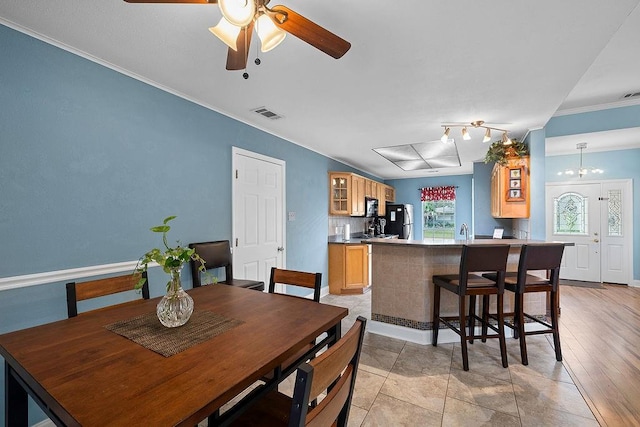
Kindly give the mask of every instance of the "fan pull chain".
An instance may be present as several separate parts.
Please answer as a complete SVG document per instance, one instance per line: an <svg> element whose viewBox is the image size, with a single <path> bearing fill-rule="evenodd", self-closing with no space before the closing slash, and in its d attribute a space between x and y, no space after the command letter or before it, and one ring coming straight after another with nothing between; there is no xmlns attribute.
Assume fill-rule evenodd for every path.
<svg viewBox="0 0 640 427"><path fill-rule="evenodd" d="M248 49L249 49L247 45L248 36L248 32L245 27L244 33L244 37L245 39L244 43L243 52L246 59L248 56ZM245 80L249 78L249 75L246 70L247 70L246 66L247 66L246 60L245 62L245 66L244 70L243 77Z"/></svg>

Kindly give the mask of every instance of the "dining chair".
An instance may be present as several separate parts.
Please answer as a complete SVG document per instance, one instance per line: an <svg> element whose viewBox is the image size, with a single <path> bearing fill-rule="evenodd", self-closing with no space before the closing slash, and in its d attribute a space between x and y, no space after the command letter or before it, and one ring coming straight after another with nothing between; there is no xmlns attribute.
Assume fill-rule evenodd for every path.
<svg viewBox="0 0 640 427"><path fill-rule="evenodd" d="M219 240L221 241L202 242L189 244L190 248L195 249L195 251L205 262L205 269L208 270L220 268L225 268L225 280L217 283L245 288L262 291L264 290L264 282L255 280L235 279L233 273L232 257L230 244L228 240ZM199 268L200 264L191 259L190 264L194 288L202 286Z"/></svg>
<svg viewBox="0 0 640 427"><path fill-rule="evenodd" d="M434 287L432 345L437 346L438 333L441 321L460 336L463 365L465 371L469 371L467 342L473 343L474 338L499 338L501 356L503 368L508 366L504 328L503 306L504 280L509 250L509 245L475 244L477 245L463 245L459 269L459 274L445 275L434 275L432 279ZM489 323L488 313L483 311L482 319L475 314L476 295L483 295L487 297L491 295L497 295L497 327ZM458 296L458 316L440 316L441 288L454 293ZM477 272L494 272L497 277L493 280L482 276ZM482 326L482 332L479 336L475 331L475 320L479 320ZM469 315L466 314L466 299L469 295ZM497 334L487 335L488 329L492 329ZM458 322L458 327L452 322ZM467 325L470 330L466 332Z"/></svg>
<svg viewBox="0 0 640 427"><path fill-rule="evenodd" d="M141 294L143 299L150 299L149 286L146 272L142 273L130 274L82 282L70 282L66 284L66 291L68 318L75 317L78 315L78 302L91 299L125 292L132 291L141 278L146 279L141 289Z"/></svg>
<svg viewBox="0 0 640 427"><path fill-rule="evenodd" d="M505 280L505 289L515 293L514 313L505 313L505 316L513 316L513 322L505 322L506 326L514 330L514 337L519 339L522 365L528 365L528 358L525 335L533 335L551 333L553 337L556 360L562 362L562 357L559 330L559 274L564 248L564 243L530 243L522 245L518 265L518 273L507 273ZM549 305L551 324L524 312L524 293L545 292L549 294ZM525 331L525 318L533 322L543 325L545 329ZM531 271L542 271L546 271L546 277L542 277L528 273ZM484 277L495 280L495 273L484 273Z"/></svg>
<svg viewBox="0 0 640 427"><path fill-rule="evenodd" d="M313 300L318 303L320 299L322 280L322 273L313 273L282 269L272 267L268 289L269 293L276 293L276 284L289 285L313 290Z"/></svg>
<svg viewBox="0 0 640 427"><path fill-rule="evenodd" d="M322 274L281 269L272 267L268 289L268 293L281 293L276 291L276 285L280 284L313 290L313 300L319 304L320 300ZM323 348L329 341L337 339L339 337L327 336L319 340L316 338L290 357L285 360L275 371L265 375L263 381L269 381L276 377L282 377L287 375L294 370L302 363L311 358L315 357L315 353ZM285 295L298 298L305 298L302 296L287 294Z"/></svg>
<svg viewBox="0 0 640 427"><path fill-rule="evenodd" d="M269 392L235 420L232 425L237 427L270 426L316 426L320 427L331 426L343 427L347 425L366 325L366 319L359 316L348 332L331 347L311 361L302 365L297 370L292 398L276 390ZM320 402L315 406L310 404L314 399Z"/></svg>

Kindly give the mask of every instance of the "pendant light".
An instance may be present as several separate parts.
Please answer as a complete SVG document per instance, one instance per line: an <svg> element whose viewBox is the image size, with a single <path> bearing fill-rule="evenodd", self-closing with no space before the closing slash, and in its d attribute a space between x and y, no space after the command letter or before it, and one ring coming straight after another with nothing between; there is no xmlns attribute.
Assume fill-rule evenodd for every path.
<svg viewBox="0 0 640 427"><path fill-rule="evenodd" d="M232 24L223 16L215 27L210 27L209 30L228 46L232 49L237 51L237 38L241 30L241 28Z"/></svg>
<svg viewBox="0 0 640 427"><path fill-rule="evenodd" d="M583 150L587 148L587 142L577 143L576 148L580 150L579 162L579 166L577 170L571 169L567 169L563 172L558 172L558 175L569 175L571 176L577 174L579 178L589 173L596 174L601 174L605 171L601 169L593 167L587 167L583 166Z"/></svg>
<svg viewBox="0 0 640 427"><path fill-rule="evenodd" d="M265 14L262 14L256 21L256 30L261 41L261 52L267 52L278 46L284 39L286 35L286 33L275 25L271 18Z"/></svg>
<svg viewBox="0 0 640 427"><path fill-rule="evenodd" d="M230 23L239 27L245 27L253 20L256 10L256 8L254 0L219 0L218 3L222 14Z"/></svg>

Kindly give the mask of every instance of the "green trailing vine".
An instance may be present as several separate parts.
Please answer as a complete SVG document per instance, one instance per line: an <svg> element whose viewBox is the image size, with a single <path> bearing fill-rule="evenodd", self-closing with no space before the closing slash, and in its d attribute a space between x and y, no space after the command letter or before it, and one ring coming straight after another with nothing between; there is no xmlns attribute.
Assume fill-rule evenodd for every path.
<svg viewBox="0 0 640 427"><path fill-rule="evenodd" d="M494 141L489 147L484 159L484 163L494 162L505 166L510 158L517 158L529 155L529 150L528 145L516 139L512 139L512 144L508 145L504 145L501 141Z"/></svg>

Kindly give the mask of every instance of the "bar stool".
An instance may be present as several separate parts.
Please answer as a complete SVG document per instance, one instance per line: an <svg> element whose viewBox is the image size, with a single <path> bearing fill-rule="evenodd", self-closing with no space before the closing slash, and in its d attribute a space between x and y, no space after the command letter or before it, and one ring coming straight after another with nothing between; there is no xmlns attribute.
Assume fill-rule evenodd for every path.
<svg viewBox="0 0 640 427"><path fill-rule="evenodd" d="M508 273L505 279L505 289L515 293L515 302L514 313L506 313L507 316L513 314L513 323L505 322L505 325L514 330L514 337L519 339L522 365L528 365L528 359L525 336L549 333L553 334L554 347L557 362L562 360L558 321L559 311L559 273L564 247L564 243L530 243L522 246L519 261L517 273ZM550 310L551 324L539 319L524 312L524 294L533 292L548 292L550 296ZM525 317L547 328L540 330L525 331ZM547 270L547 279L534 275L527 273L535 270ZM496 277L494 273L484 273L484 277L492 280ZM483 302L483 308L489 306Z"/></svg>
<svg viewBox="0 0 640 427"><path fill-rule="evenodd" d="M459 335L462 349L463 369L469 371L467 341L473 343L474 338L499 338L500 348L503 368L508 366L504 328L503 308L504 280L509 250L509 245L467 245L463 245L459 271L458 275L434 275L432 279L434 286L432 345L437 346L439 327L441 321ZM475 311L475 295L483 295L485 299L492 295L497 295L497 327L488 323L487 312L483 310L483 318L476 316ZM458 316L440 316L440 301L441 287L459 296L459 311ZM495 279L488 279L478 274L470 273L494 271ZM475 319L480 321L482 325L482 335L475 335ZM469 296L469 322L466 315L466 296ZM487 335L487 328L492 329L497 334ZM459 321L459 328L452 324L453 319ZM465 330L468 322L469 324L469 334Z"/></svg>

